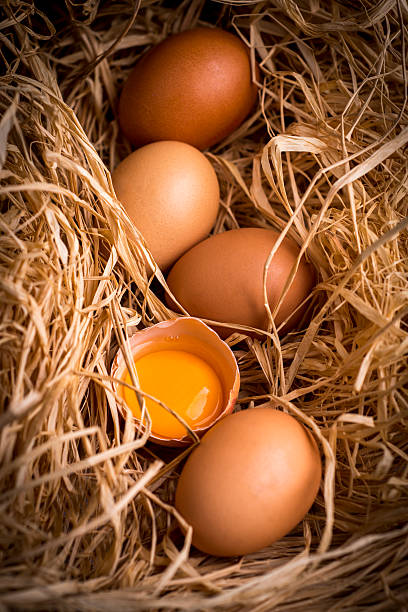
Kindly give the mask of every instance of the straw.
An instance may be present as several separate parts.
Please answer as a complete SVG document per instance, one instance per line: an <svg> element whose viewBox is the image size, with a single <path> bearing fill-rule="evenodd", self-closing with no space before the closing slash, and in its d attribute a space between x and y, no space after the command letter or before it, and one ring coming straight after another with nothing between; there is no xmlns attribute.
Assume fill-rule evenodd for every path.
<svg viewBox="0 0 408 612"><path fill-rule="evenodd" d="M40 10L36 5L10 0L0 11L0 85L0 539L0 606L2 610L223 610L260 612L274 610L396 610L408 607L407 517L408 471L408 175L406 152L408 139L406 42L408 10L405 2L392 0L371 4L328 0L214 1L70 2ZM314 434L324 460L324 475L318 497L304 520L288 535L259 552L239 558L214 558L191 547L191 530L174 507L175 488L186 452L157 449L119 411L109 367L119 347L126 353L127 340L135 331L177 315L165 305L166 281L114 192L109 172L132 150L118 128L116 109L121 88L133 65L150 47L172 33L198 25L216 25L239 35L260 67L257 106L237 130L206 153L219 178L222 199L213 234L239 227L269 227L293 238L317 272L317 283L307 301L308 309L297 330L278 338L270 309L268 332L254 340L244 327L228 339L240 366L241 388L237 411L265 404L290 412ZM272 251L263 274L275 264Z"/></svg>

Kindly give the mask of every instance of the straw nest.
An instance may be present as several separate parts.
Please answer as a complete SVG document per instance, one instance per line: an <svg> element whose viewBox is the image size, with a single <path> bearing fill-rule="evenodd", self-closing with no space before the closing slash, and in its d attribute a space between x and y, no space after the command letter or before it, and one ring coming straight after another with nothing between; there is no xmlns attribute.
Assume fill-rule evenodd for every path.
<svg viewBox="0 0 408 612"><path fill-rule="evenodd" d="M0 91L1 243L0 491L0 609L111 610L362 610L407 610L408 370L407 107L407 5L405 1L343 2L332 0L272 0L268 2L142 1L55 3L10 0L3 5L0 27L2 68ZM191 549L179 530L181 518L173 508L174 490L184 454L152 448L118 413L109 372L113 354L135 330L173 316L164 303L165 280L159 271L149 278L143 263L146 247L115 197L109 173L130 150L117 128L116 106L123 81L139 55L170 33L208 22L240 34L261 68L258 106L240 129L208 153L220 180L222 201L214 233L240 226L275 227L303 243L319 274L304 327L279 340L273 334L256 341L237 334L228 339L240 364L242 380L238 409L269 403L289 411L314 431L324 458L324 479L317 500L302 524L280 541L254 555L218 560Z"/></svg>

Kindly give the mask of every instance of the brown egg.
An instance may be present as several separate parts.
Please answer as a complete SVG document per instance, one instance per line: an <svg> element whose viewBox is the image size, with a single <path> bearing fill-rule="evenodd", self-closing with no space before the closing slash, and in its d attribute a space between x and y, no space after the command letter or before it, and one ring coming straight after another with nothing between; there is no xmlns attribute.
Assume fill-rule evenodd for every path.
<svg viewBox="0 0 408 612"><path fill-rule="evenodd" d="M112 179L116 195L125 208L129 216L143 236L160 269L165 270L188 249L207 236L215 221L219 205L219 185L214 169L206 157L197 149L185 143L173 141L163 141L147 145L135 151L122 161L113 172Z"/></svg>
<svg viewBox="0 0 408 612"><path fill-rule="evenodd" d="M201 28L187 30L169 37L153 48L138 62L126 81L120 98L118 115L121 128L128 139L136 146L159 140L179 140L203 149L220 141L238 127L253 107L257 93L256 85L252 83L249 54L246 46L239 38L230 33L217 28Z"/></svg>
<svg viewBox="0 0 408 612"><path fill-rule="evenodd" d="M190 455L181 473L176 492L176 507L193 529L193 544L202 551L217 556L232 556L255 552L281 538L295 527L303 518L311 506L317 494L321 477L321 462L317 446L310 434L297 420L285 413L269 407L260 407L239 412L225 417L206 433L199 444Z"/></svg>
<svg viewBox="0 0 408 612"><path fill-rule="evenodd" d="M264 305L263 284L264 266L279 234L273 230L258 228L241 228L214 235L198 244L177 261L171 270L167 280L169 288L180 303L190 315L225 323L238 324L263 329L267 326L267 313ZM275 316L275 325L278 327L288 319L282 331L288 331L298 323L304 312L304 307L295 312L295 310L309 294L314 284L314 268L302 258L290 288ZM268 301L272 312L278 302L299 252L298 246L291 239L285 238L271 261L266 282ZM173 305L171 299L167 297L169 305Z"/></svg>

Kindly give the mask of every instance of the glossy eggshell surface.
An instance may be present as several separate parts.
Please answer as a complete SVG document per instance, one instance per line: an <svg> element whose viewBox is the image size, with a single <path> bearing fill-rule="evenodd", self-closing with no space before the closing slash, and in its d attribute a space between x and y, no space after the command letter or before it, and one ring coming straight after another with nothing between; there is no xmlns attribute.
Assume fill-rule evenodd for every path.
<svg viewBox="0 0 408 612"><path fill-rule="evenodd" d="M144 146L128 156L117 166L112 175L112 180L117 197L125 208L130 218L142 235L155 260L162 270L166 269L187 250L207 236L216 219L219 205L219 188L217 176L210 162L199 150L183 142L169 141L162 141Z"/></svg>
<svg viewBox="0 0 408 612"><path fill-rule="evenodd" d="M202 551L217 556L235 556L257 551L279 539L292 530L303 518L311 506L317 494L321 478L321 462L317 446L310 434L297 420L285 413L269 407L260 407L239 412L225 417L204 435L199 446L192 451L181 473L176 492L176 507L193 529L193 544Z"/></svg>
<svg viewBox="0 0 408 612"><path fill-rule="evenodd" d="M127 138L136 146L160 140L179 140L193 145L200 149L206 148L220 141L241 124L255 103L257 92L256 86L252 83L250 62L247 47L239 38L230 33L217 28L195 28L168 37L148 52L136 65L126 81L119 102L119 120L121 128Z"/></svg>
<svg viewBox="0 0 408 612"><path fill-rule="evenodd" d="M263 329L268 325L267 312L264 305L263 282L264 267L269 255L279 236L276 231L260 228L241 228L214 235L198 244L177 261L171 270L167 280L169 288L175 297L190 315L225 323L233 323ZM290 288L276 314L274 321L277 327L290 317L283 330L288 331L296 325L304 312L304 308L294 311L310 293L313 287L315 278L313 267L302 258ZM298 246L291 239L285 238L273 258L269 268L266 285L269 305L272 313L278 302L299 252Z"/></svg>

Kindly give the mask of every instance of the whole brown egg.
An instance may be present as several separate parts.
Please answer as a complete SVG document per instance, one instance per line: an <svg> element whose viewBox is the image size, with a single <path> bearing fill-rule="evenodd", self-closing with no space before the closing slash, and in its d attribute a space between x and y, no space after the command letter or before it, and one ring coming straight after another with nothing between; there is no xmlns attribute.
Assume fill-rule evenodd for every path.
<svg viewBox="0 0 408 612"><path fill-rule="evenodd" d="M225 417L206 433L199 444L191 453L182 471L177 485L175 505L179 512L193 528L193 544L202 551L217 556L230 556L241 555L257 551L271 544L291 531L303 518L311 506L317 494L321 478L321 461L316 443L307 430L292 416L270 407L259 407L242 411Z"/></svg>
<svg viewBox="0 0 408 612"><path fill-rule="evenodd" d="M265 305L263 286L264 267L271 251L279 237L279 233L271 229L255 228L241 228L216 234L197 244L183 255L174 265L169 274L167 281L169 287L174 296L190 315L218 322L242 325L264 330L268 321ZM305 310L305 306L299 307L312 290L315 278L314 268L302 257L292 283L277 312L274 321L277 327L284 323L284 327L279 331L287 332L299 322ZM268 272L266 286L269 306L272 312L277 305L291 271L299 254L299 248L293 240L285 238L272 259ZM216 330L222 335L228 332L221 327ZM167 297L169 305L175 307L171 298Z"/></svg>
<svg viewBox="0 0 408 612"><path fill-rule="evenodd" d="M200 149L204 149L220 141L240 125L253 107L257 93L256 85L252 81L249 54L246 46L239 38L230 33L217 28L199 27L170 36L149 51L136 65L128 77L120 97L118 115L121 128L127 138L136 146L159 140L179 140L190 144Z"/></svg>
<svg viewBox="0 0 408 612"><path fill-rule="evenodd" d="M149 249L160 268L164 271L170 266L186 251L208 235L215 221L219 206L219 188L217 176L211 164L201 151L183 142L169 141L161 141L141 147L122 160L112 174L112 181L117 196L123 205L132 221L143 236Z"/></svg>

